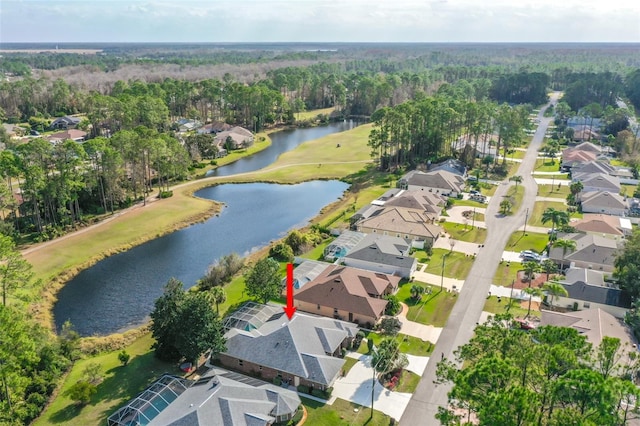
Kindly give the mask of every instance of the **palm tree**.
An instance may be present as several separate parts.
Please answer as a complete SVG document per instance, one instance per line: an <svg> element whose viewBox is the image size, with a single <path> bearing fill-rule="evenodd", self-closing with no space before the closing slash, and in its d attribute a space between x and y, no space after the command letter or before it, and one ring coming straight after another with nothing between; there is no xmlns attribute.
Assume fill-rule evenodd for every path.
<svg viewBox="0 0 640 426"><path fill-rule="evenodd" d="M541 219L543 224L544 224L550 221L552 224L551 235L553 235L555 228L559 225L564 225L568 224L569 220L569 214L565 211L561 211L551 207L549 207L542 213L542 217Z"/></svg>
<svg viewBox="0 0 640 426"><path fill-rule="evenodd" d="M417 284L412 285L412 286L410 290L411 296L414 299L420 299L424 293L425 291L424 287L421 286Z"/></svg>
<svg viewBox="0 0 640 426"><path fill-rule="evenodd" d="M500 202L500 208L503 214L506 215L510 210L512 206L512 204L509 200L505 199L504 200Z"/></svg>
<svg viewBox="0 0 640 426"><path fill-rule="evenodd" d="M522 290L525 293L529 295L529 299L527 316L525 317L529 317L531 308L532 298L534 296L541 297L543 294L542 289L534 287L529 287Z"/></svg>
<svg viewBox="0 0 640 426"><path fill-rule="evenodd" d="M562 260L562 269L564 269L564 262L567 250L571 250L572 251L576 249L576 242L573 240L565 239L561 239L553 242L552 247L561 248L563 249Z"/></svg>
<svg viewBox="0 0 640 426"><path fill-rule="evenodd" d="M582 191L584 187L582 182L580 181L576 181L574 182L573 182L569 185L570 193L567 197L567 202L568 200L569 205L576 205L578 201L578 194Z"/></svg>
<svg viewBox="0 0 640 426"><path fill-rule="evenodd" d="M540 271L540 264L534 261L524 262L523 266L525 274L525 276L529 284L529 287L531 287L531 283L535 276L535 273Z"/></svg>
<svg viewBox="0 0 640 426"><path fill-rule="evenodd" d="M220 286L216 286L207 291L207 296L211 302L215 303L217 312L219 315L219 304L225 302L227 298L225 290Z"/></svg>
<svg viewBox="0 0 640 426"><path fill-rule="evenodd" d="M564 286L558 283L547 282L543 285L543 289L548 293L549 297L549 303L551 308L553 308L553 299L558 300L560 296L564 297L568 296L568 293Z"/></svg>
<svg viewBox="0 0 640 426"><path fill-rule="evenodd" d="M549 278L550 273L556 273L558 269L557 265L556 264L553 260L549 259L544 259L541 266L543 271L545 271L546 275L546 279L548 282Z"/></svg>
<svg viewBox="0 0 640 426"><path fill-rule="evenodd" d="M515 182L516 183L515 187L517 192L517 187L519 183L522 183L523 179L523 177L519 175L515 175L511 177L510 180Z"/></svg>

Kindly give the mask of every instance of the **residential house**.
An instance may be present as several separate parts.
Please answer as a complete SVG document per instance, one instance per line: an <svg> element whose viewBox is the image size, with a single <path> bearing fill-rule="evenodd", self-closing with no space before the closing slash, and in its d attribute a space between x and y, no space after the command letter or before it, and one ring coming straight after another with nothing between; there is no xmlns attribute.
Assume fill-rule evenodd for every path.
<svg viewBox="0 0 640 426"><path fill-rule="evenodd" d="M398 288L400 277L345 266L331 265L313 280L294 292L294 304L299 310L327 317L347 320L361 324L375 324L384 313L387 303L383 297L396 292Z"/></svg>
<svg viewBox="0 0 640 426"><path fill-rule="evenodd" d="M586 126L580 126L575 128L573 133L572 140L578 142L596 140L600 139L601 135L597 130L590 128Z"/></svg>
<svg viewBox="0 0 640 426"><path fill-rule="evenodd" d="M415 271L417 266L417 259L408 255L412 245L402 238L375 234L369 234L363 239L346 255L342 258L342 262L347 266L387 274L395 275L406 278L411 277Z"/></svg>
<svg viewBox="0 0 640 426"><path fill-rule="evenodd" d="M398 207L387 207L368 218L358 221L355 225L356 229L360 232L394 236L411 241L414 247L432 246L442 232L442 228L434 223L426 214L410 209Z"/></svg>
<svg viewBox="0 0 640 426"><path fill-rule="evenodd" d="M560 170L564 172L570 172L574 166L580 165L587 162L591 162L596 160L598 156L595 152L585 151L579 149L573 148L567 148L562 152L562 156Z"/></svg>
<svg viewBox="0 0 640 426"><path fill-rule="evenodd" d="M589 234L598 235L609 238L620 240L632 232L630 220L621 217L602 214L584 214L582 219L570 222L570 225L578 231Z"/></svg>
<svg viewBox="0 0 640 426"><path fill-rule="evenodd" d="M400 207L417 211L425 214L428 219L433 222L439 218L441 211L446 207L446 200L444 196L430 192L417 191L413 190L392 189L388 191L369 205L363 207L350 218L351 228L355 228L358 221L372 217L384 212L385 208L392 207Z"/></svg>
<svg viewBox="0 0 640 426"><path fill-rule="evenodd" d="M572 174L572 181L580 181L583 186L582 192L586 193L598 191L607 192L618 194L621 187L619 178L617 177L602 173L580 173L576 176Z"/></svg>
<svg viewBox="0 0 640 426"><path fill-rule="evenodd" d="M277 423L286 423L294 417L301 403L299 396L294 391L219 368L207 370L197 381L165 374L139 395L108 417L108 426L127 426L136 425L159 426L172 425L207 426L211 425L230 426L270 426Z"/></svg>
<svg viewBox="0 0 640 426"><path fill-rule="evenodd" d="M431 192L445 196L454 197L463 192L466 182L465 178L459 175L443 170L438 170L430 172L414 171L410 172L398 181L398 186L403 189L416 190L420 191Z"/></svg>
<svg viewBox="0 0 640 426"><path fill-rule="evenodd" d="M366 237L366 234L360 232L350 231L344 231L324 249L323 254L324 259L328 261L334 261L345 256L362 240Z"/></svg>
<svg viewBox="0 0 640 426"><path fill-rule="evenodd" d="M626 216L629 212L629 204L625 198L616 193L600 191L593 192L581 192L579 195L579 202L582 213L599 213L617 216Z"/></svg>
<svg viewBox="0 0 640 426"><path fill-rule="evenodd" d="M573 128L578 128L583 126L592 127L596 129L600 128L601 124L601 119L599 118L591 117L587 115L577 115L567 119L567 126Z"/></svg>
<svg viewBox="0 0 640 426"><path fill-rule="evenodd" d="M211 123L207 124L197 129L197 134L216 134L221 132L230 130L233 126L223 122L218 121Z"/></svg>
<svg viewBox="0 0 640 426"><path fill-rule="evenodd" d="M576 310L599 308L618 318L623 318L628 308L631 308L631 300L628 294L616 287L606 282L604 272L583 268L569 268L565 273L565 279L558 283L564 287L568 294L567 296L561 296L552 302L556 306Z"/></svg>
<svg viewBox="0 0 640 426"><path fill-rule="evenodd" d="M615 173L616 168L606 161L591 161L579 164L572 168L571 173L572 179L576 179L582 174L586 175L590 174L599 173L611 175Z"/></svg>
<svg viewBox="0 0 640 426"><path fill-rule="evenodd" d="M50 125L50 129L64 129L62 130L70 129L74 129L81 122L80 118L69 116L60 117L55 119Z"/></svg>
<svg viewBox="0 0 640 426"><path fill-rule="evenodd" d="M573 146L572 149L583 151L593 152L594 153L598 155L602 153L602 149L601 147L590 142L583 142Z"/></svg>
<svg viewBox="0 0 640 426"><path fill-rule="evenodd" d="M254 141L254 135L248 130L238 126L236 126L228 130L217 133L215 137L215 143L220 148L225 148L229 147L232 149L239 149L248 147L252 145Z"/></svg>
<svg viewBox="0 0 640 426"><path fill-rule="evenodd" d="M567 312L565 313L542 310L541 325L550 325L562 327L570 327L575 329L582 335L584 335L591 344L596 348L600 344L605 336L619 339L622 347L627 351L631 350L635 345L635 340L629 328L618 318L601 309L594 308L575 312Z"/></svg>
<svg viewBox="0 0 640 426"><path fill-rule="evenodd" d="M345 361L340 356L343 348L349 347L358 331L357 325L344 321L312 315L297 311L289 321L281 306L261 305L248 303L225 319L226 350L217 356L222 366L253 375L260 375L263 379L271 381L277 376L286 384L296 386L303 385L322 390L332 386L342 369Z"/></svg>
<svg viewBox="0 0 640 426"><path fill-rule="evenodd" d="M81 142L85 141L88 133L77 129L70 129L63 132L59 132L48 136L46 138L51 144L56 145L61 143L67 140L72 140L76 142Z"/></svg>
<svg viewBox="0 0 640 426"><path fill-rule="evenodd" d="M564 268L568 266L598 270L606 272L613 272L615 258L617 254L622 247L621 243L615 240L592 234L572 233L566 234L558 233L558 239L564 239L573 240L576 245L575 250L566 249L566 251L560 247L552 247L549 253L549 258Z"/></svg>

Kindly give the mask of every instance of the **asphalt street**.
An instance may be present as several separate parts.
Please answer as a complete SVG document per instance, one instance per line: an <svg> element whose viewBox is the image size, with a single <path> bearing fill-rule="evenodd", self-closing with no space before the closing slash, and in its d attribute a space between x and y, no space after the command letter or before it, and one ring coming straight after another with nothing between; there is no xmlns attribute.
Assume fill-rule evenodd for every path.
<svg viewBox="0 0 640 426"><path fill-rule="evenodd" d="M520 164L517 174L523 177L522 186L526 189L523 202L518 211L509 216L502 216L499 211L499 204L514 182L506 180L500 184L487 207L485 218L488 233L485 243L485 249L480 250L470 271L456 303L442 332L433 352L438 360L441 354L450 359L454 358L453 353L455 349L469 341L480 318L486 298L509 236L525 223L525 211L532 211L536 199L537 185L532 175L539 149L543 141L545 133L552 119L543 117L545 106L538 114L539 124L524 159ZM447 393L452 389L450 385L435 385L437 362L429 362L420 382L400 420L400 424L408 426L423 425L440 425L435 417L439 407L447 407ZM556 103L559 93L552 93L550 104Z"/></svg>

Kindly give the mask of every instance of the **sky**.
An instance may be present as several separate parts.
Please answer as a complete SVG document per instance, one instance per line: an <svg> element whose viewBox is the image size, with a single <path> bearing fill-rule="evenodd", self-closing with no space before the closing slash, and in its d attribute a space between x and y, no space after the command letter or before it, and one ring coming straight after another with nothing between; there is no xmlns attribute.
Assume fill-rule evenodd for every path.
<svg viewBox="0 0 640 426"><path fill-rule="evenodd" d="M640 42L640 0L311 0L211 0L205 1L167 0L0 0L0 42L329 42Z"/></svg>

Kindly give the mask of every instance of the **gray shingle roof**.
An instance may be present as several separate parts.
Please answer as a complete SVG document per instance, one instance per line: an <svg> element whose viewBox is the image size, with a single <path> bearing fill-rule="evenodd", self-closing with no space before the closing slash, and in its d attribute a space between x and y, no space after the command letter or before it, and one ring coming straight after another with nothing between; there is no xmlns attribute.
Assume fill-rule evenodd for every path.
<svg viewBox="0 0 640 426"><path fill-rule="evenodd" d="M582 268L572 268L567 271L565 280L561 283L568 293L568 297L573 299L602 304L626 308L630 307L630 298L619 289L606 286L604 279L604 275L600 272Z"/></svg>
<svg viewBox="0 0 640 426"><path fill-rule="evenodd" d="M390 265L399 268L411 268L416 261L415 258L408 256L410 246L405 240L400 238L375 234L369 234L355 247L345 257L379 264Z"/></svg>
<svg viewBox="0 0 640 426"><path fill-rule="evenodd" d="M285 315L270 320L257 329L250 331L231 329L226 334L227 341L225 354L231 357L250 362L311 380L324 385L331 384L344 364L344 360L325 355L336 351L344 339L354 337L357 332L357 328L354 324L328 318L314 316L301 312L297 312L290 321Z"/></svg>

